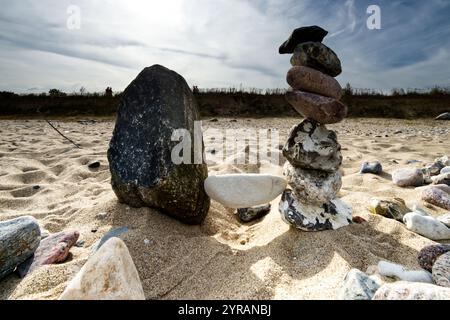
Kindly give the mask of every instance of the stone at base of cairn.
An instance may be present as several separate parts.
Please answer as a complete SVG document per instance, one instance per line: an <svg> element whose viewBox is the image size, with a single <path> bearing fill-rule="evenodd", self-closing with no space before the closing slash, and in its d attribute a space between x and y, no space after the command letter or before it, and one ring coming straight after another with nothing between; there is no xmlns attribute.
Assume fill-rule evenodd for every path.
<svg viewBox="0 0 450 320"><path fill-rule="evenodd" d="M291 190L287 190L283 193L279 208L282 218L285 222L298 229L305 231L313 231L336 230L352 223L352 208L341 200L337 198L322 206L302 203L294 198Z"/></svg>

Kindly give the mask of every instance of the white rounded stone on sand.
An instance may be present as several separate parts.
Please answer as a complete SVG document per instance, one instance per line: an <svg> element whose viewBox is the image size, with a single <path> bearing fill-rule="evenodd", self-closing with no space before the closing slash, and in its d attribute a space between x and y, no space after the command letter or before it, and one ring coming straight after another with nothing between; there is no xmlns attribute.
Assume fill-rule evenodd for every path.
<svg viewBox="0 0 450 320"><path fill-rule="evenodd" d="M111 238L92 256L88 260L75 277L70 282L60 297L59 300L145 300L143 289L136 268L125 244L120 238Z"/></svg>
<svg viewBox="0 0 450 320"><path fill-rule="evenodd" d="M287 182L283 177L265 174L227 174L223 175L210 176L206 179L204 184L205 190L210 198L230 208L245 208L269 203L281 194L286 188Z"/></svg>
<svg viewBox="0 0 450 320"><path fill-rule="evenodd" d="M435 241L440 240L445 240L450 239L450 228L449 228L441 222L435 218L431 216L424 216L420 214L415 212L411 212L404 216L403 220L408 230L412 231L425 237Z"/></svg>
<svg viewBox="0 0 450 320"><path fill-rule="evenodd" d="M397 264L385 261L380 261L378 264L378 273L383 276L389 277L393 277L400 280L404 281L415 282L432 283L432 277L431 273L425 270L407 270L404 266Z"/></svg>

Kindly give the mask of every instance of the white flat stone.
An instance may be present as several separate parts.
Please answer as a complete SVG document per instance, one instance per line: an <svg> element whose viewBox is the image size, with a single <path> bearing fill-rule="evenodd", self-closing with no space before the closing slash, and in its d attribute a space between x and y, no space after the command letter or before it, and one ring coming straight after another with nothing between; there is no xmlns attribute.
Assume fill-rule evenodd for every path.
<svg viewBox="0 0 450 320"><path fill-rule="evenodd" d="M120 238L111 238L92 256L88 260L75 277L70 282L60 297L59 300L145 300L143 289L136 268L125 244Z"/></svg>
<svg viewBox="0 0 450 320"><path fill-rule="evenodd" d="M282 193L286 188L287 182L283 177L264 174L227 174L223 175L210 176L206 179L204 184L205 190L210 198L230 208L245 208L269 203Z"/></svg>
<svg viewBox="0 0 450 320"><path fill-rule="evenodd" d="M435 218L431 216L423 216L416 212L411 212L404 216L403 220L406 225L407 229L419 234L432 240L445 240L450 239L450 229L444 224Z"/></svg>
<svg viewBox="0 0 450 320"><path fill-rule="evenodd" d="M393 277L405 281L414 282L433 283L431 273L427 271L423 270L412 270L414 271L407 270L401 265L385 261L380 261L378 265L378 273L384 276L389 277Z"/></svg>

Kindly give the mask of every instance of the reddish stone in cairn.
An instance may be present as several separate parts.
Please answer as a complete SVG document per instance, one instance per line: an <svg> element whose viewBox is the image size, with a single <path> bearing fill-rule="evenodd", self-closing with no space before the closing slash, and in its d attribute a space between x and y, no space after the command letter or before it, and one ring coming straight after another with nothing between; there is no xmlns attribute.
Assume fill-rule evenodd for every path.
<svg viewBox="0 0 450 320"><path fill-rule="evenodd" d="M18 272L21 277L25 277L27 274L44 265L52 264L64 262L68 257L70 248L75 244L79 236L79 231L65 231L53 234L42 240L39 245L33 256L21 264L17 269Z"/></svg>
<svg viewBox="0 0 450 320"><path fill-rule="evenodd" d="M336 99L340 99L342 95L342 89L338 81L331 77L321 72L311 68L303 66L293 66L289 71L287 75L287 82L292 88L318 94Z"/></svg>
<svg viewBox="0 0 450 320"><path fill-rule="evenodd" d="M331 124L340 122L347 116L347 107L336 99L297 90L286 92L286 99L296 110L298 112L306 118L312 119L322 124Z"/></svg>

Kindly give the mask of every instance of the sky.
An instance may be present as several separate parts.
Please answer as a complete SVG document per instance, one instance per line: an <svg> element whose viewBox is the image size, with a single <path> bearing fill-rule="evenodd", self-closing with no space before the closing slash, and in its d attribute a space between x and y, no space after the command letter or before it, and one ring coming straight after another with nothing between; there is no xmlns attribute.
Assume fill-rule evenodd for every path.
<svg viewBox="0 0 450 320"><path fill-rule="evenodd" d="M181 74L191 86L196 85L202 88L242 87L247 88L287 88L286 74L290 67L290 55L278 55L278 48L298 26L319 25L330 32L323 42L337 53L342 63L343 72L337 79L343 87L348 82L354 87L387 90L394 88L426 88L450 85L450 0L407 1L403 0L194 0L13 0L0 0L0 91L29 92L45 92L52 88L74 93L84 86L89 92L102 91L109 85L116 91L123 91L144 67L161 64ZM366 24L371 14L366 11L370 5L379 5L381 28L370 30ZM79 18L73 10L74 6L79 12ZM73 28L73 21L81 22Z"/></svg>

